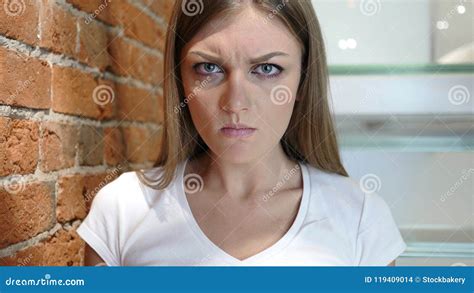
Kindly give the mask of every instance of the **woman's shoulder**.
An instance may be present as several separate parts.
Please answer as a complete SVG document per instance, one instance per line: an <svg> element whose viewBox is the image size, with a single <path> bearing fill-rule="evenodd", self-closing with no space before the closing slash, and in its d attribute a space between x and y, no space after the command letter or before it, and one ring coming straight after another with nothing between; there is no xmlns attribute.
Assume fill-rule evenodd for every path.
<svg viewBox="0 0 474 293"><path fill-rule="evenodd" d="M139 178L138 172L134 170L121 173L121 174L114 179L106 183L97 193L92 202L102 202L108 206L112 205L116 206L133 207L139 205L147 204L147 205L151 204L152 197L161 191L153 189L143 183ZM143 170L143 174L149 176L159 176L162 171L160 167Z"/></svg>
<svg viewBox="0 0 474 293"><path fill-rule="evenodd" d="M128 171L122 173L112 180L108 182L100 189L98 194L121 194L128 193L131 191L134 193L138 192L137 187L139 187L138 183L139 181L135 171Z"/></svg>
<svg viewBox="0 0 474 293"><path fill-rule="evenodd" d="M363 229L375 220L391 219L391 214L389 206L384 199L373 186L366 186L372 184L362 180L357 180L350 176L345 176L335 173L327 172L311 166L309 166L309 171L311 179L311 184L319 193L320 204L324 204L326 215L334 218L338 218L348 225L348 229L358 231Z"/></svg>
<svg viewBox="0 0 474 293"><path fill-rule="evenodd" d="M359 183L351 176L345 176L340 174L322 170L313 166L307 165L311 179L311 183L330 199L354 204L359 204L363 202L365 194Z"/></svg>

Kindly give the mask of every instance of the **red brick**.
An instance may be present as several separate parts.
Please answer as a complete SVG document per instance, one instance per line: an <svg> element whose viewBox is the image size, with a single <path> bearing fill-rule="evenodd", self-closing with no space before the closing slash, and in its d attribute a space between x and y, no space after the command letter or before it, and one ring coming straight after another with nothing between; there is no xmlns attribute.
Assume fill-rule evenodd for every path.
<svg viewBox="0 0 474 293"><path fill-rule="evenodd" d="M0 34L13 39L19 40L31 45L38 45L38 24L40 3L35 0L16 1L6 0L0 0Z"/></svg>
<svg viewBox="0 0 474 293"><path fill-rule="evenodd" d="M73 229L60 229L53 235L49 236L44 240L34 245L18 251L13 255L0 259L0 265L9 266L79 266L83 265L85 243L75 231L77 227Z"/></svg>
<svg viewBox="0 0 474 293"><path fill-rule="evenodd" d="M156 85L161 83L163 79L163 62L162 58L153 55L133 45L126 41L121 37L115 37L112 35L109 36L110 42L108 48L111 59L111 71L118 75L131 76L142 81Z"/></svg>
<svg viewBox="0 0 474 293"><path fill-rule="evenodd" d="M59 222L65 222L77 219L84 219L87 213L87 209L86 202L90 202L100 188L98 188L105 176L103 174L97 175L92 175L76 174L74 175L66 175L59 178L58 183L58 189L57 202L56 217Z"/></svg>
<svg viewBox="0 0 474 293"><path fill-rule="evenodd" d="M76 150L78 139L78 129L76 126L51 122L43 122L40 139L40 167L43 172L53 171L71 167L73 167L75 162Z"/></svg>
<svg viewBox="0 0 474 293"><path fill-rule="evenodd" d="M72 57L76 56L77 30L77 18L58 5L52 0L43 0L43 7L41 11L41 35L40 46L48 48L57 53L63 53Z"/></svg>
<svg viewBox="0 0 474 293"><path fill-rule="evenodd" d="M96 10L103 1L99 0L67 0L65 1L71 4L78 9L91 14Z"/></svg>
<svg viewBox="0 0 474 293"><path fill-rule="evenodd" d="M136 7L136 6L125 1L119 1L95 0L91 1L79 0L66 0L77 8L91 14L87 19L87 23L92 23L94 19L99 20L112 25L123 27L126 35L143 43L150 47L163 50L166 32L166 28L156 22L149 16ZM169 4L165 4L161 6L171 11Z"/></svg>
<svg viewBox="0 0 474 293"><path fill-rule="evenodd" d="M100 70L104 70L109 64L109 56L107 52L107 34L104 27L97 24L97 22L87 22L83 19L79 22L80 28L80 50L78 54L78 59L83 62L90 66L99 68Z"/></svg>
<svg viewBox="0 0 474 293"><path fill-rule="evenodd" d="M107 165L112 166L116 166L124 160L124 150L123 139L122 134L120 128L114 128L110 127L104 129L104 158Z"/></svg>
<svg viewBox="0 0 474 293"><path fill-rule="evenodd" d="M128 43L122 38L113 33L109 33L109 37L108 52L111 58L111 71L118 75L127 76L131 76L130 68L134 65L133 55L132 51L137 50L134 46Z"/></svg>
<svg viewBox="0 0 474 293"><path fill-rule="evenodd" d="M58 183L58 196L57 217L58 221L68 221L74 219L82 219L89 210L93 199L97 192L107 184L115 179L118 173L108 172L109 173L91 174L78 174L66 175L59 178Z"/></svg>
<svg viewBox="0 0 474 293"><path fill-rule="evenodd" d="M139 163L154 162L159 155L161 150L162 131L150 131L145 128L139 127L123 127L123 132L126 148L126 156L127 160L131 163Z"/></svg>
<svg viewBox="0 0 474 293"><path fill-rule="evenodd" d="M58 222L66 222L77 219L81 219L85 218L86 214L86 207L85 202L84 193L88 187L84 175L67 175L59 178L58 183L58 189L57 202L56 215ZM91 175L87 177L92 178Z"/></svg>
<svg viewBox="0 0 474 293"><path fill-rule="evenodd" d="M133 59L135 63L131 71L133 76L146 82L155 85L160 85L163 81L163 59L154 55L149 54L142 50L138 49L133 52Z"/></svg>
<svg viewBox="0 0 474 293"><path fill-rule="evenodd" d="M34 173L38 162L38 138L39 128L36 122L25 120L10 119L4 117L0 117L0 176L5 176L13 173L20 174Z"/></svg>
<svg viewBox="0 0 474 293"><path fill-rule="evenodd" d="M54 111L62 113L83 116L102 120L113 117L115 98L114 86L112 82L107 81L96 78L92 75L73 68L53 67L52 74L52 90L53 94L52 101L52 107ZM111 88L113 92L104 91L106 94L103 99L98 95L94 95L94 90L97 89L101 92L101 86L105 85Z"/></svg>
<svg viewBox="0 0 474 293"><path fill-rule="evenodd" d="M163 18L167 21L169 21L175 2L174 0L144 0L145 4L149 7L149 9L153 11L154 13Z"/></svg>
<svg viewBox="0 0 474 293"><path fill-rule="evenodd" d="M50 107L51 101L50 87L51 75L51 68L46 62L31 58L25 55L8 50L0 46L0 79L1 83L0 90L0 103L5 104L40 109L46 109Z"/></svg>
<svg viewBox="0 0 474 293"><path fill-rule="evenodd" d="M123 127L123 133L125 144L127 161L131 163L143 163L147 161L147 155L146 144L144 143L148 138L148 132L146 128L136 127Z"/></svg>
<svg viewBox="0 0 474 293"><path fill-rule="evenodd" d="M123 13L127 12L121 9L121 4L125 1L121 0L117 1L118 0L65 0L72 4L76 8L83 11L91 15L87 20L88 24L89 23L95 20L99 20L106 23L116 26L120 24L120 18Z"/></svg>
<svg viewBox="0 0 474 293"><path fill-rule="evenodd" d="M123 120L142 121L146 122L155 120L158 113L158 109L154 94L145 90L140 89L121 84L116 84L117 100L117 117Z"/></svg>
<svg viewBox="0 0 474 293"><path fill-rule="evenodd" d="M165 38L166 30L163 28L149 16L145 13L141 11L135 6L124 1L121 5L123 6L122 10L128 12L121 15L121 24L124 28L125 34L129 37L140 41L150 47L159 49L163 50L163 42Z"/></svg>
<svg viewBox="0 0 474 293"><path fill-rule="evenodd" d="M52 227L54 220L52 190L51 186L47 183L43 182L24 184L20 181L18 189L14 192L9 192L6 184L0 190L0 232L0 249L8 246L28 239L42 232L46 231Z"/></svg>
<svg viewBox="0 0 474 293"><path fill-rule="evenodd" d="M79 164L82 165L94 166L103 164L103 132L101 128L97 128L93 126L83 125L80 130L80 135L78 151L79 155Z"/></svg>

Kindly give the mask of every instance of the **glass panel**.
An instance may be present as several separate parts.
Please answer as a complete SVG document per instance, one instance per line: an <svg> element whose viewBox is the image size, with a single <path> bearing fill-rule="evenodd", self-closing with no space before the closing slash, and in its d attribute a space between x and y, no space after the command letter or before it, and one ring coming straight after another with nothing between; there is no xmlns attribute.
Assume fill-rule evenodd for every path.
<svg viewBox="0 0 474 293"><path fill-rule="evenodd" d="M393 65L400 64L432 70L427 64L474 64L473 0L313 0L313 4L321 24L326 43L329 65L389 64ZM473 67L459 67L464 71ZM449 67L450 70L457 67Z"/></svg>

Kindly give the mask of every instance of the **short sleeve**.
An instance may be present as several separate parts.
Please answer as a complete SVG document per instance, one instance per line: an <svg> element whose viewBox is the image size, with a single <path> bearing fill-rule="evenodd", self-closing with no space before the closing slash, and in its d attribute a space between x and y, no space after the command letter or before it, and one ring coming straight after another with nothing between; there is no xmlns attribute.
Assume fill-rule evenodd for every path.
<svg viewBox="0 0 474 293"><path fill-rule="evenodd" d="M83 240L91 247L92 247L108 266L120 266L118 243L118 213L117 198L112 190L107 185L97 193L92 202L90 210L88 214L76 231Z"/></svg>
<svg viewBox="0 0 474 293"><path fill-rule="evenodd" d="M365 194L363 208L356 241L356 264L360 266L386 266L404 252L407 246L402 237L393 217L389 207L382 197L375 193Z"/></svg>

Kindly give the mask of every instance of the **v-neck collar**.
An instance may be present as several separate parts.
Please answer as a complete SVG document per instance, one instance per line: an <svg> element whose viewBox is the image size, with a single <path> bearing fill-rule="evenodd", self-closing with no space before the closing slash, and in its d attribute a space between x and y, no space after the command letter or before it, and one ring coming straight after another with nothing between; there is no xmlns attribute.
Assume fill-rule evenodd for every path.
<svg viewBox="0 0 474 293"><path fill-rule="evenodd" d="M211 254L215 254L219 256L219 258L232 265L241 265L254 264L279 252L294 238L301 227L307 213L309 203L311 184L307 167L304 163L298 162L299 165L302 172L303 182L303 192L302 196L296 217L289 229L279 240L269 247L245 259L241 260L231 255L212 242L202 230L194 217L184 190L184 174L187 163L190 159L187 159L181 163L178 169L177 184L177 196L183 208L185 218L187 223L204 246L209 250Z"/></svg>

